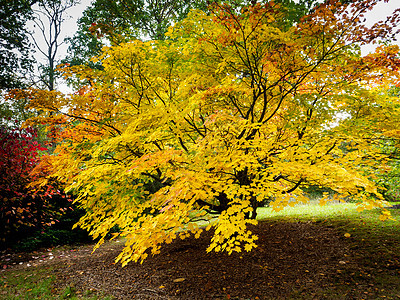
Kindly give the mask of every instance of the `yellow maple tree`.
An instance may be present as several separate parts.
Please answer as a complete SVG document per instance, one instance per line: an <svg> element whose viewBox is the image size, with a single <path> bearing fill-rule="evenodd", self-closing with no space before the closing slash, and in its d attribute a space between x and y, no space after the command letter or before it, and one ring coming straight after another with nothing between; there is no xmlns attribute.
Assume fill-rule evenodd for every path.
<svg viewBox="0 0 400 300"><path fill-rule="evenodd" d="M359 208L384 207L385 203L373 180L373 170L384 167L386 158L376 145L382 137L398 135L399 113L399 99L385 92L391 86L398 84L399 50L397 46L382 46L373 54L362 57L358 46L389 35L391 28L389 23L377 23L371 29L362 24L362 14L377 1L362 0L345 6L336 1L329 1L295 24L287 23L285 7L271 2L244 7L239 11L226 4L214 4L208 13L195 10L183 21L170 28L165 41L134 41L105 49L99 60L103 67L102 71L73 66L64 70L66 76L75 76L90 83L72 95L33 91L31 106L42 109L43 115L32 121L48 123L58 137L58 145L53 156L47 159L53 166L53 175L63 180L87 212L78 225L89 230L94 237L101 237L99 244L116 224L121 229L117 235L127 238L125 247L117 259L124 265L130 261L142 261L149 253L157 254L162 244L193 233L198 237L203 229L215 229L208 251L249 251L256 246L257 237L249 230L249 224L256 224L257 208L269 201L272 208L277 211L289 205L309 201L302 189L312 185L328 187L337 193L335 199L350 197L359 201ZM391 216L385 211L382 220Z"/></svg>

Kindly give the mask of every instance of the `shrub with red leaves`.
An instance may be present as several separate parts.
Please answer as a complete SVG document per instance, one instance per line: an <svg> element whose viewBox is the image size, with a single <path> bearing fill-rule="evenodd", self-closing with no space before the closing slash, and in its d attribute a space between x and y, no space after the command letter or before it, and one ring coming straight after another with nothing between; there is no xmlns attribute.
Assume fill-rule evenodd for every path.
<svg viewBox="0 0 400 300"><path fill-rule="evenodd" d="M0 244L17 240L20 234L25 235L33 230L37 231L56 222L56 219L65 209L54 203L55 198L66 197L54 185L50 184L39 188L29 187L30 183L35 181L37 176L46 176L46 174L38 174L32 175L32 171L38 163L40 159L40 152L48 150L37 142L37 132L34 128L18 129L12 129L4 127L0 127L0 237Z"/></svg>

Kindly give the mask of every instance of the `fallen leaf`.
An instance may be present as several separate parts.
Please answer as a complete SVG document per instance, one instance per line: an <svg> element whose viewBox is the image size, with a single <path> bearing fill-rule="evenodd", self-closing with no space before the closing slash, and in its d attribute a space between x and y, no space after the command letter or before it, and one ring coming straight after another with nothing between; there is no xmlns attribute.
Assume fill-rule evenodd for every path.
<svg viewBox="0 0 400 300"><path fill-rule="evenodd" d="M178 278L174 280L173 281L173 282L178 283L178 282L182 282L186 280L185 278Z"/></svg>

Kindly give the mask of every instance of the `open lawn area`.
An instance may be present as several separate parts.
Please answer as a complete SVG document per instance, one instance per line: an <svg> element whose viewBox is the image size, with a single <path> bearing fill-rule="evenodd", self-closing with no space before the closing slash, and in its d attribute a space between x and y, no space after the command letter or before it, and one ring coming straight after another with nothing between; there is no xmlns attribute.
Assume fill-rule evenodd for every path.
<svg viewBox="0 0 400 300"><path fill-rule="evenodd" d="M203 233L199 239L190 238L176 241L163 247L160 255L148 258L142 265L132 263L123 268L118 264L114 264L114 259L122 248L122 242L109 242L91 255L92 244L74 248L60 247L32 253L3 253L1 257L0 288L0 299L400 299L400 210L391 210L394 221L379 222L379 210L357 212L353 203L327 205L323 207L316 205L303 205L289 208L277 213L266 207L259 210L260 224L251 230L259 235L258 248L248 253L237 253L230 255L205 252L210 240L210 232Z"/></svg>

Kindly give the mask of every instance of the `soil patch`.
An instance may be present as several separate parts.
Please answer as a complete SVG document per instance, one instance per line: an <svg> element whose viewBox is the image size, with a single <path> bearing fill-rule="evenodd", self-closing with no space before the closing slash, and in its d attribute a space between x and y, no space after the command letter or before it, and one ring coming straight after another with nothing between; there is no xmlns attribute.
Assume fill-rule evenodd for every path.
<svg viewBox="0 0 400 300"><path fill-rule="evenodd" d="M360 294L366 299L368 295L370 281L364 279L354 282L360 263L349 247L348 240L332 228L311 223L293 223L263 222L251 229L259 236L258 247L249 253L235 253L231 255L211 252L207 254L206 249L210 242L211 232L204 232L198 240L191 237L184 240L179 239L172 243L163 247L160 254L149 258L142 264L130 263L123 269L119 263L115 264L114 260L124 246L117 242L109 242L91 254L91 246L82 246L76 249L65 249L51 252L52 260L47 252L40 263L55 266L58 282L62 285L69 284L74 286L79 290L97 290L113 296L117 299L303 299L324 299L319 291L331 290L332 295L326 295L326 299L333 299L343 292L342 286L347 284L349 288L344 299L359 299ZM38 259L33 259L15 267L24 267L28 265L39 264Z"/></svg>

